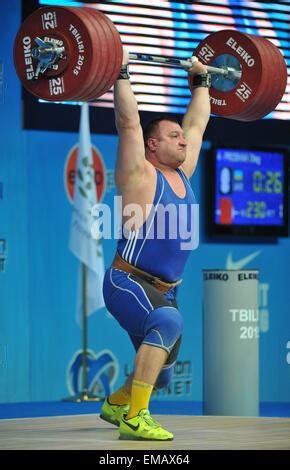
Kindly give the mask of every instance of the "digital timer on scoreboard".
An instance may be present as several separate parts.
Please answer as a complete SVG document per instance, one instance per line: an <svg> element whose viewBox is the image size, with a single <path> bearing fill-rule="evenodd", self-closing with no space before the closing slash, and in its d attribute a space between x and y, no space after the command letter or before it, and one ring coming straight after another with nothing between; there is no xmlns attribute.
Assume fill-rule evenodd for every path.
<svg viewBox="0 0 290 470"><path fill-rule="evenodd" d="M288 219L287 176L286 153L279 150L261 150L221 148L217 148L213 151L210 172L214 179L212 186L210 209L211 229L213 233L241 235L245 234L252 235L288 236Z"/></svg>

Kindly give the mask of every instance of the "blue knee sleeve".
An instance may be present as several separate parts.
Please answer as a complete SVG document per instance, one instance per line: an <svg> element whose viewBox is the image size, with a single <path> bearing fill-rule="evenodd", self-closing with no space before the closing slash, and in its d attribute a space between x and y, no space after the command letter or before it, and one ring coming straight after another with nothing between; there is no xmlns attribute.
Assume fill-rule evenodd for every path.
<svg viewBox="0 0 290 470"><path fill-rule="evenodd" d="M170 365L166 366L162 368L160 373L156 381L154 388L156 389L160 389L166 387L169 383L171 379L173 373L173 369L175 364L175 362Z"/></svg>
<svg viewBox="0 0 290 470"><path fill-rule="evenodd" d="M170 353L179 337L181 336L183 328L183 320L179 311L175 307L162 306L152 311L148 316L145 322L144 329L145 333L143 343L155 346L164 349L169 353Z"/></svg>

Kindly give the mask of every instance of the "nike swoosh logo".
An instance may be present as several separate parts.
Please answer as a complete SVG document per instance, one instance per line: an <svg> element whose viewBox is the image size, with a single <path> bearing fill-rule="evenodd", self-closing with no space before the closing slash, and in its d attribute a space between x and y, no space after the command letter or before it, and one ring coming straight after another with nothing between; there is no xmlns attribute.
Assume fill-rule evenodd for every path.
<svg viewBox="0 0 290 470"><path fill-rule="evenodd" d="M240 270L258 256L261 252L261 250L259 250L237 261L233 261L232 256L232 252L229 252L226 261L226 269L233 270Z"/></svg>
<svg viewBox="0 0 290 470"><path fill-rule="evenodd" d="M123 423L124 423L134 431L137 431L139 429L140 423L136 426L123 419L122 418Z"/></svg>

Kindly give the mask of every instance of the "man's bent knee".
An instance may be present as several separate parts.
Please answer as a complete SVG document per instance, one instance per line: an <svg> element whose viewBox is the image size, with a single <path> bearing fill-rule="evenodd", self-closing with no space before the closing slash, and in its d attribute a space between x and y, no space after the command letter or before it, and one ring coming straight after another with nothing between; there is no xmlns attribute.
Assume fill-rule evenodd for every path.
<svg viewBox="0 0 290 470"><path fill-rule="evenodd" d="M183 328L183 320L181 314L176 308L164 306L163 307L159 307L151 312L146 320L144 327L145 333L143 343L153 345L165 349L170 354L180 336L181 336Z"/></svg>

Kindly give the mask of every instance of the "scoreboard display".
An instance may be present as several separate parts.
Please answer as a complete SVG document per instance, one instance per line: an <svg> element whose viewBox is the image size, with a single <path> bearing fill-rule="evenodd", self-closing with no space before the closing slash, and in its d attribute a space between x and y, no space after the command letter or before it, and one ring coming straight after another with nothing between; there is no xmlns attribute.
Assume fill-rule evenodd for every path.
<svg viewBox="0 0 290 470"><path fill-rule="evenodd" d="M219 233L243 233L264 235L286 235L287 229L287 172L285 162L286 158L285 151L267 150L218 148L214 151L212 172L214 176L214 191L212 204L213 210L214 226Z"/></svg>

